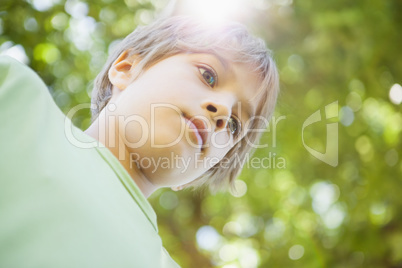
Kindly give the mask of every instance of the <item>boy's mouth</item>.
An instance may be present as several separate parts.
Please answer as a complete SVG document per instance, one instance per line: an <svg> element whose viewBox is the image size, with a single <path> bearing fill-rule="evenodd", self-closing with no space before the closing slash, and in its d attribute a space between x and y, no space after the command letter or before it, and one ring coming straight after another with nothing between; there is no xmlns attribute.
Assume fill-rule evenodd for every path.
<svg viewBox="0 0 402 268"><path fill-rule="evenodd" d="M196 137L197 141L198 144L203 148L207 141L208 137L207 128L205 124L202 120L191 117L189 118L188 116L184 116L184 118L189 126L190 129L193 129L193 132Z"/></svg>

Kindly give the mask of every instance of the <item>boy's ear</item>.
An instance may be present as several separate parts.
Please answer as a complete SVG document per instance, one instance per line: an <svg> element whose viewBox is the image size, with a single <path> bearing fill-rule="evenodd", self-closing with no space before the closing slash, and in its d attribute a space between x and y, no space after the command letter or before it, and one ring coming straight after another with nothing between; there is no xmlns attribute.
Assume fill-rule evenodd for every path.
<svg viewBox="0 0 402 268"><path fill-rule="evenodd" d="M129 56L129 55L128 51L124 51L113 63L109 70L108 75L110 82L116 87L121 90L124 90L132 81L132 74L133 70L132 70L135 65L135 62L138 56L136 55Z"/></svg>

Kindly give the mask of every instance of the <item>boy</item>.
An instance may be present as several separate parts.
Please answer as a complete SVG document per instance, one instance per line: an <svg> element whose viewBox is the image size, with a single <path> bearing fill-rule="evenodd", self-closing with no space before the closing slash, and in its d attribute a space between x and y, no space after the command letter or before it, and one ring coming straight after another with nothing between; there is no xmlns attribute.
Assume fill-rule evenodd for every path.
<svg viewBox="0 0 402 268"><path fill-rule="evenodd" d="M146 199L157 189L163 187L181 188L209 184L213 191L232 184L241 167L233 160L236 156L243 160L258 138L260 131L273 111L278 93L278 80L276 68L262 41L251 37L243 27L237 24L211 26L187 17L174 17L160 20L147 26L138 28L123 41L110 56L104 68L96 79L93 92L93 123L84 133L74 127L73 139L88 143L99 142L96 147L88 149L76 147L70 136L66 136L64 117L52 101L43 84L33 72L9 59L0 60L0 92L2 132L0 141L2 149L0 198L2 221L0 229L0 267L178 267L163 248L157 232L156 216ZM171 159L163 166L159 164L161 159Z"/></svg>

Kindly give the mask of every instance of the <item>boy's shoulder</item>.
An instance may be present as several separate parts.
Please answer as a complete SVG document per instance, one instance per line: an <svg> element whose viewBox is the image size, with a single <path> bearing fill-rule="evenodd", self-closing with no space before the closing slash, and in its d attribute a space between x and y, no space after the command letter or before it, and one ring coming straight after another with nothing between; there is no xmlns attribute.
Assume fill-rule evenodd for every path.
<svg viewBox="0 0 402 268"><path fill-rule="evenodd" d="M24 64L8 56L0 56L0 102L8 101L17 102L22 105L30 100L35 99L49 100L50 95L47 87L40 77L30 68ZM5 106L1 108L4 110Z"/></svg>
<svg viewBox="0 0 402 268"><path fill-rule="evenodd" d="M33 266L40 266L47 262L48 267L143 267L178 267L164 250L156 228L156 216L144 197L137 194L139 190L134 189L134 181L124 172L123 167L116 164L117 160L104 147L103 153L96 149L89 150L76 147L66 138L65 122L68 121L54 102L46 86L38 75L28 67L9 57L0 57L0 146L1 150L0 159L1 182L0 193L0 213L3 217L0 229L0 250L0 267L23 267L27 263ZM86 134L73 127L75 137L79 139ZM9 247L6 241L13 241L13 247Z"/></svg>
<svg viewBox="0 0 402 268"><path fill-rule="evenodd" d="M21 76L21 74L25 74L31 76L36 76L35 72L32 71L29 67L15 59L9 56L1 55L0 56L0 85L2 85L5 80L11 76L15 75L17 76Z"/></svg>

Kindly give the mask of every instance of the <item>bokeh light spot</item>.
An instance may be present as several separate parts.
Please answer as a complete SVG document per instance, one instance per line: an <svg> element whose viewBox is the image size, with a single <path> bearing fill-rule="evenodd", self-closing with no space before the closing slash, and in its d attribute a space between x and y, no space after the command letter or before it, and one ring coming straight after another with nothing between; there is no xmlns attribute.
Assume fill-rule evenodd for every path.
<svg viewBox="0 0 402 268"><path fill-rule="evenodd" d="M286 228L286 226L282 220L278 218L274 218L266 225L265 232L264 236L266 240L272 242L281 238L285 232Z"/></svg>
<svg viewBox="0 0 402 268"><path fill-rule="evenodd" d="M37 10L42 12L45 11L49 10L51 8L60 1L56 0L29 0L30 4Z"/></svg>
<svg viewBox="0 0 402 268"><path fill-rule="evenodd" d="M51 20L52 27L57 30L63 30L67 27L69 18L68 17L64 12L60 12L56 14L55 14Z"/></svg>
<svg viewBox="0 0 402 268"><path fill-rule="evenodd" d="M346 102L349 107L355 112L357 111L361 108L362 104L362 99L360 95L355 92L350 92L347 96L346 98Z"/></svg>
<svg viewBox="0 0 402 268"><path fill-rule="evenodd" d="M357 79L353 79L349 84L349 90L358 94L363 98L365 95L365 88L364 83Z"/></svg>
<svg viewBox="0 0 402 268"><path fill-rule="evenodd" d="M249 214L247 213L242 213L238 215L236 219L236 223L237 221L241 227L239 235L242 237L249 237L255 234L258 230L258 225L256 219Z"/></svg>
<svg viewBox="0 0 402 268"><path fill-rule="evenodd" d="M349 107L347 106L345 106L341 108L339 114L340 118L340 122L345 126L350 126L353 122L355 118L353 110Z"/></svg>
<svg viewBox="0 0 402 268"><path fill-rule="evenodd" d="M228 262L232 261L236 259L238 255L238 248L234 245L233 245L228 244L224 246L219 250L219 256L223 261Z"/></svg>
<svg viewBox="0 0 402 268"><path fill-rule="evenodd" d="M330 207L334 202L338 200L340 193L339 188L337 185L328 183L326 182L318 182L313 185L310 190L310 194L313 199L312 203L313 209L316 213L322 215L329 210Z"/></svg>
<svg viewBox="0 0 402 268"><path fill-rule="evenodd" d="M399 105L402 101L402 86L398 84L394 84L391 88L389 92L389 97L392 103Z"/></svg>
<svg viewBox="0 0 402 268"><path fill-rule="evenodd" d="M31 17L24 20L24 26L25 30L32 32L36 32L38 29L38 24L35 18Z"/></svg>
<svg viewBox="0 0 402 268"><path fill-rule="evenodd" d="M392 216L389 210L386 205L382 202L375 202L377 203L373 203L370 207L370 219L373 224L378 225L383 225L389 222L390 219L391 221Z"/></svg>
<svg viewBox="0 0 402 268"><path fill-rule="evenodd" d="M338 204L335 204L331 206L329 210L324 213L326 214L321 215L321 217L325 225L328 229L335 229L339 227L343 222L346 214L342 206Z"/></svg>
<svg viewBox="0 0 402 268"><path fill-rule="evenodd" d="M242 227L238 222L234 221L230 221L225 224L223 228L223 233L226 235L240 235L242 231Z"/></svg>
<svg viewBox="0 0 402 268"><path fill-rule="evenodd" d="M291 247L288 252L288 255L291 260L297 260L303 257L304 253L304 247L301 245L295 245Z"/></svg>
<svg viewBox="0 0 402 268"><path fill-rule="evenodd" d="M386 162L388 166L392 167L396 165L397 164L399 160L399 156L397 151L395 149L391 149L387 151L384 158L385 158L385 162Z"/></svg>
<svg viewBox="0 0 402 268"><path fill-rule="evenodd" d="M84 18L88 13L89 9L88 4L83 2L72 0L74 1L67 1L65 5L65 11L73 17L73 18L80 19Z"/></svg>
<svg viewBox="0 0 402 268"><path fill-rule="evenodd" d="M35 59L44 61L45 62L49 64L51 64L59 60L60 56L60 52L56 46L54 44L50 43L42 43L37 45L34 49L34 55Z"/></svg>
<svg viewBox="0 0 402 268"><path fill-rule="evenodd" d="M240 251L239 260L241 267L253 268L258 266L259 262L260 262L260 258L256 250L250 247L243 247Z"/></svg>
<svg viewBox="0 0 402 268"><path fill-rule="evenodd" d="M218 232L211 226L201 226L203 227L199 228L196 234L196 239L197 243L200 248L209 251L213 251L220 247L221 242L221 238Z"/></svg>
<svg viewBox="0 0 402 268"><path fill-rule="evenodd" d="M231 192L232 195L236 197L241 197L245 195L247 191L247 184L242 180L239 179L235 181L235 190L232 191L234 192Z"/></svg>
<svg viewBox="0 0 402 268"><path fill-rule="evenodd" d="M165 192L159 197L159 201L160 205L166 209L170 210L175 208L178 206L179 202L177 195L174 192L168 191L166 192Z"/></svg>
<svg viewBox="0 0 402 268"><path fill-rule="evenodd" d="M355 147L358 152L360 155L362 160L366 161L370 161L373 157L374 156L373 147L369 138L368 137L363 135L357 139L355 143Z"/></svg>
<svg viewBox="0 0 402 268"><path fill-rule="evenodd" d="M87 50L93 45L94 41L91 35L95 30L96 26L96 22L94 18L90 17L85 17L80 19L70 18L70 22L69 27L66 31L68 37L75 45L78 49L82 51Z"/></svg>

